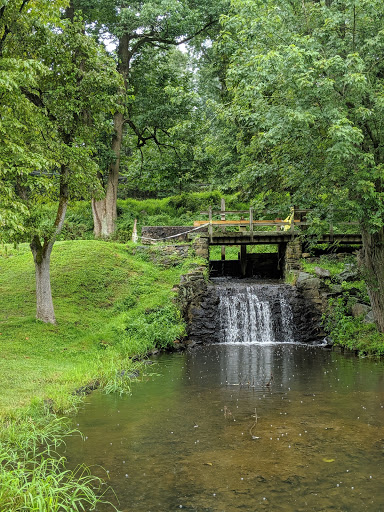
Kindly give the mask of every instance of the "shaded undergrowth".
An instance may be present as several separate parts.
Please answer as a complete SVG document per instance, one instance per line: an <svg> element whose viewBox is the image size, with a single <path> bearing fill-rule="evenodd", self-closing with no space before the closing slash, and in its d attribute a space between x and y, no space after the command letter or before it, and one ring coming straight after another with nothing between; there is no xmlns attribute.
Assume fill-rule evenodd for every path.
<svg viewBox="0 0 384 512"><path fill-rule="evenodd" d="M358 352L362 355L384 355L384 334L377 331L376 324L365 321L364 314L360 316L353 316L352 312L353 308L357 303L370 306L366 284L357 271L355 280L342 281L342 273L352 266L357 269L355 256L349 255L342 259L337 259L324 255L316 262L301 261L304 271L315 274L315 267L319 266L329 271L330 277L324 280L324 284L331 287L335 284L339 285L340 291L338 296L329 297L327 312L323 316L323 324L334 345L344 347Z"/></svg>

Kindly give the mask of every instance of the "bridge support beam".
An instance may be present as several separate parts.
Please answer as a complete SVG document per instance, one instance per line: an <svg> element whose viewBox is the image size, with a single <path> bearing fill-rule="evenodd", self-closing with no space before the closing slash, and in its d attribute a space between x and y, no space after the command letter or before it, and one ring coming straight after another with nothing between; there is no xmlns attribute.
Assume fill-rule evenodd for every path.
<svg viewBox="0 0 384 512"><path fill-rule="evenodd" d="M245 245L241 245L240 248L240 264L241 276L244 277L246 276L247 262L247 246Z"/></svg>
<svg viewBox="0 0 384 512"><path fill-rule="evenodd" d="M209 240L206 238L200 237L196 237L193 243L193 248L195 252L196 256L201 257L208 260L209 258Z"/></svg>

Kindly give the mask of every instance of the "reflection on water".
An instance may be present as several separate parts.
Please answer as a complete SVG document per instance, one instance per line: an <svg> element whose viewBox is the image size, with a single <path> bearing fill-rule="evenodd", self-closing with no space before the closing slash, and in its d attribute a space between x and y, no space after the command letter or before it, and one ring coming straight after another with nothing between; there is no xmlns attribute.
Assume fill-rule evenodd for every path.
<svg viewBox="0 0 384 512"><path fill-rule="evenodd" d="M146 383L134 385L132 397L106 396L95 392L76 419L85 438L74 437L68 444L66 454L71 465L82 462L101 465L109 472L110 482L120 499L119 510L141 512L165 512L182 509L190 512L275 511L293 512L306 511L384 511L383 471L384 439L383 427L384 405L383 363L325 351L320 348L295 345L223 345L205 346L187 353L160 357L155 370L159 375Z"/></svg>

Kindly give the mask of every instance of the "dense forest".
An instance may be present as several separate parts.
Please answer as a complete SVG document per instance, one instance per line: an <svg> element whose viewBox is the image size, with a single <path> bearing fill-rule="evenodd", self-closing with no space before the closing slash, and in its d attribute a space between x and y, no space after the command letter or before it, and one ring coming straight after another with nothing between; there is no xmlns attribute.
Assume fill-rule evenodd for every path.
<svg viewBox="0 0 384 512"><path fill-rule="evenodd" d="M68 206L76 200L87 201L92 211L95 237L115 237L118 198L162 198L177 192L215 190L233 193L259 210L286 211L293 203L312 210L313 225L332 219L359 221L364 246L360 257L378 329L384 331L384 265L383 146L384 70L381 56L384 43L384 5L377 0L156 0L123 2L115 0L3 0L0 9L1 144L0 149L0 235L3 242L29 242L36 268L37 316L45 322L55 323L49 276L52 247L63 227Z"/></svg>

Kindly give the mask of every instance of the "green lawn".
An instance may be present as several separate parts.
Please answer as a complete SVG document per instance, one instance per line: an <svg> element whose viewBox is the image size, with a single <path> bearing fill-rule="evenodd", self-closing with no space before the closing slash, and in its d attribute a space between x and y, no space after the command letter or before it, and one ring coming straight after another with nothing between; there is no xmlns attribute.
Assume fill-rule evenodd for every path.
<svg viewBox="0 0 384 512"><path fill-rule="evenodd" d="M0 254L0 338L1 348L0 371L0 414L5 415L38 399L53 402L56 410L66 411L77 401L72 391L103 376L107 379L119 368L130 363L129 356L143 353L157 345L172 343L171 338L182 333L183 326L179 318L171 318L174 312L170 306L173 293L172 286L178 282L182 268L164 269L131 255L130 248L123 244L84 240L84 241L57 242L54 247L51 263L51 278L57 325L47 325L35 319L35 292L33 259L28 246L23 244L17 249L2 247ZM154 311L158 316L164 313L168 324L158 332L147 323Z"/></svg>

